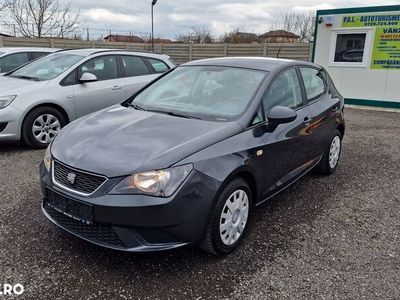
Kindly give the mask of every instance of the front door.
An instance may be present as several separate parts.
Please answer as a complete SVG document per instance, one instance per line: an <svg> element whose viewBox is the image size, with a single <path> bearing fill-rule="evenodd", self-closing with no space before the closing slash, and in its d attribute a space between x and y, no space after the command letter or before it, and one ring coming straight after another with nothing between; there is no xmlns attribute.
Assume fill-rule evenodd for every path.
<svg viewBox="0 0 400 300"><path fill-rule="evenodd" d="M309 131L310 123L309 109L304 105L298 73L294 67L286 70L276 77L262 99L262 103L266 119L271 109L276 106L285 106L294 109L297 113L297 117L293 122L280 125L271 132L267 132L255 138L259 140L260 148L254 148L256 159L254 168L262 180L262 198L266 198L282 188L301 175L306 170L312 166L310 153L312 146L312 135Z"/></svg>
<svg viewBox="0 0 400 300"><path fill-rule="evenodd" d="M112 55L107 55L94 58L86 62L79 67L78 68L78 78L80 78L83 73L91 73L95 75L98 80L94 82L76 84L74 87L76 113L77 117L80 117L95 111L99 110L126 100L126 96L124 88L124 79L119 77L118 65L116 56Z"/></svg>

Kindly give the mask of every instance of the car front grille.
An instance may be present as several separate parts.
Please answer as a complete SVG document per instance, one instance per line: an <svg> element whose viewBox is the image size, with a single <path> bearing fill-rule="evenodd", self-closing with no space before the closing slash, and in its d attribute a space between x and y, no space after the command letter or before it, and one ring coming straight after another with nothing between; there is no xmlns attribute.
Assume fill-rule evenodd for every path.
<svg viewBox="0 0 400 300"><path fill-rule="evenodd" d="M96 224L92 224L88 225L81 222L63 214L50 207L45 207L44 209L54 222L61 227L70 232L78 236L93 242L98 243L117 248L126 248L123 242L112 228L111 226L100 225Z"/></svg>
<svg viewBox="0 0 400 300"><path fill-rule="evenodd" d="M95 192L107 179L99 175L92 174L76 170L62 164L54 160L53 167L53 178L56 184L58 184L73 191L84 194L85 195L89 195Z"/></svg>

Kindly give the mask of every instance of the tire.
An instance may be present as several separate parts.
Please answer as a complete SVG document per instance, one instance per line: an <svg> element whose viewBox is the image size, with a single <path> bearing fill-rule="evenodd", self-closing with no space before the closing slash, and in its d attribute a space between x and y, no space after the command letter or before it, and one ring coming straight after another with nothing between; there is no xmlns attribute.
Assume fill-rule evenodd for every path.
<svg viewBox="0 0 400 300"><path fill-rule="evenodd" d="M252 210L252 194L248 184L243 178L237 178L230 182L222 191L218 197L217 201L208 221L205 237L200 246L205 251L218 256L227 254L235 250L241 242L247 231L249 226L249 220ZM228 216L231 215L231 220L237 222L229 222L222 216ZM235 196L239 196L239 208L237 203L233 201ZM233 213L227 205L228 201L229 201L232 206ZM228 228L224 230L220 228ZM228 238L222 238L228 236Z"/></svg>
<svg viewBox="0 0 400 300"><path fill-rule="evenodd" d="M49 145L51 141L65 125L66 123L65 119L61 113L57 109L50 107L43 106L45 107L39 107L31 111L26 117L23 123L22 128L22 139L25 144L32 148L37 149L45 148ZM37 130L36 130L34 134L34 125Z"/></svg>
<svg viewBox="0 0 400 300"><path fill-rule="evenodd" d="M337 130L336 130L329 146L326 150L320 162L317 166L316 169L317 173L324 175L329 175L333 173L336 169L338 165L340 159L342 147L342 137L341 133ZM333 149L333 147L338 147L334 145L339 145L339 149ZM333 159L332 155L337 157Z"/></svg>

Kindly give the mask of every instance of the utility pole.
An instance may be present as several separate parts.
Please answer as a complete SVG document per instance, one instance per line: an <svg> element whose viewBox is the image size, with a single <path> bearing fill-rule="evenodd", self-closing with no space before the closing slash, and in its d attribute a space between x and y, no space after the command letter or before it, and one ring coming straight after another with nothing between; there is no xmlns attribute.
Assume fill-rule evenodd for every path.
<svg viewBox="0 0 400 300"><path fill-rule="evenodd" d="M157 2L157 0L152 0L151 7L151 28L152 26L151 31L152 29L151 38L151 51L154 52L154 22L153 13L153 9Z"/></svg>

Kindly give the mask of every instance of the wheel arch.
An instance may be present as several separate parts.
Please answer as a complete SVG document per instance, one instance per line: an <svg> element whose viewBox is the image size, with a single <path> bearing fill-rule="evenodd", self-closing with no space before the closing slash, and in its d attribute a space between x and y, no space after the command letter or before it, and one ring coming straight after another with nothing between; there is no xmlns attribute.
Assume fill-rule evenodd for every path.
<svg viewBox="0 0 400 300"><path fill-rule="evenodd" d="M345 126L344 124L340 124L337 126L337 130L341 133L343 139L345 132Z"/></svg>
<svg viewBox="0 0 400 300"><path fill-rule="evenodd" d="M70 118L68 114L65 109L61 106L57 104L53 103L41 103L33 107L28 111L25 114L21 123L21 127L20 132L21 130L21 137L22 135L23 125L28 115L33 111L41 107L50 107L55 109L59 111L63 116L65 120L65 121L67 125L70 121Z"/></svg>
<svg viewBox="0 0 400 300"><path fill-rule="evenodd" d="M244 166L236 169L228 175L222 184L219 190L218 191L217 196L219 196L223 189L232 181L238 178L244 179L248 184L252 193L253 203L251 204L255 205L257 203L258 191L258 187L257 183L256 178L252 171L249 167Z"/></svg>

